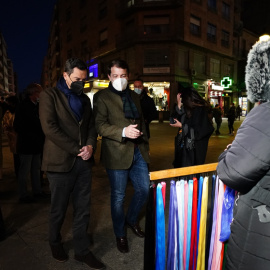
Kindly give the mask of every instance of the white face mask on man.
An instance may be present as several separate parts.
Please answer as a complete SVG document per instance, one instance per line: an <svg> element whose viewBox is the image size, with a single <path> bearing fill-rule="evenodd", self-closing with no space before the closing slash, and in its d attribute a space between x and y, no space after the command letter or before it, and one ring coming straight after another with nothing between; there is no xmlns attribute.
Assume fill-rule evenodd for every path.
<svg viewBox="0 0 270 270"><path fill-rule="evenodd" d="M128 84L128 82L126 78L119 78L115 79L112 83L113 87L118 91L122 91L125 90Z"/></svg>
<svg viewBox="0 0 270 270"><path fill-rule="evenodd" d="M140 95L142 93L142 89L138 88L134 88L135 93L136 93Z"/></svg>

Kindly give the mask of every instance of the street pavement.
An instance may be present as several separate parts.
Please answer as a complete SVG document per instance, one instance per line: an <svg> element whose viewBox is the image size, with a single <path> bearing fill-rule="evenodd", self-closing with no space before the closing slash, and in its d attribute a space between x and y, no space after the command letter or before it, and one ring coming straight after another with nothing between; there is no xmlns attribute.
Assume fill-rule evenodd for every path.
<svg viewBox="0 0 270 270"><path fill-rule="evenodd" d="M17 183L13 169L13 159L9 149L7 140L4 135L2 146L3 150L4 161L3 168L3 180L0 181L0 204L3 214L7 230L8 236L4 241L0 242L0 270L86 270L90 268L74 260L74 255L72 239L72 205L69 206L64 224L62 228L62 235L65 249L69 255L69 260L64 263L59 263L52 258L48 241L48 220L50 205L50 199L41 199L34 203L30 204L23 204L18 201ZM93 169L91 213L91 217L88 231L91 242L90 250L106 265L108 270L138 270L143 269L144 252L144 240L135 236L130 229L127 229L127 236L130 247L130 252L126 254L120 253L117 249L113 232L110 211L110 188L105 169L100 163L99 159L101 140L98 140L98 146L95 158L95 165ZM151 137L150 140L150 154L151 160L150 171L155 171L169 169L173 168L172 164L174 153L174 139L177 129L170 126L166 120L162 124L155 120L150 126ZM234 136L228 136L228 126L227 119L224 118L220 129L221 135L216 136L214 132L209 141L206 163L210 163L217 162L218 157L223 151L227 145L233 141ZM125 208L129 202L133 193L131 183L127 188L127 192ZM49 192L49 186L45 175L43 188L45 192ZM144 228L144 211L142 211L140 219L141 228ZM239 121L235 121L234 127L236 132L244 118ZM31 192L30 181L29 183L29 189Z"/></svg>

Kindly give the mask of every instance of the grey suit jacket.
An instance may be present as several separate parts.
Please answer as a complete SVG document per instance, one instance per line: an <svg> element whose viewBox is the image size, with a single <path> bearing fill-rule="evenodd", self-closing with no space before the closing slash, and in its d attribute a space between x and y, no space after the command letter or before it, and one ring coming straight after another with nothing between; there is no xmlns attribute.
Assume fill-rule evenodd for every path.
<svg viewBox="0 0 270 270"><path fill-rule="evenodd" d="M138 111L141 119L133 120L125 118L123 110L123 103L121 97L111 91L107 88L94 95L94 106L95 124L97 132L102 136L101 159L104 165L108 169L128 169L132 163L134 155L134 147L136 144L139 148L142 156L147 163L149 163L149 145L142 113L140 105L139 95L131 91L131 96ZM122 137L123 128L128 126L131 124L138 124L138 128L144 133L139 139L135 140Z"/></svg>
<svg viewBox="0 0 270 270"><path fill-rule="evenodd" d="M77 156L80 152L79 150L82 146L91 145L95 148L96 144L97 135L94 124L94 120L92 112L90 99L84 94L85 105L82 119L79 123L73 113L69 105L68 100L64 93L56 88L48 88L40 94L40 105L39 109L42 128L45 135L45 140L42 164L42 170L56 172L67 172L71 170L75 162ZM85 162L91 162L90 160Z"/></svg>

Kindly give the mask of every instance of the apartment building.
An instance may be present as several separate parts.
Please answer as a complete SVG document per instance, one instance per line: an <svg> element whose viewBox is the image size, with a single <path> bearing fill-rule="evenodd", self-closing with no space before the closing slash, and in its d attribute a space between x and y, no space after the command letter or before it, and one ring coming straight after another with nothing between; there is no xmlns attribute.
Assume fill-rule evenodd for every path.
<svg viewBox="0 0 270 270"><path fill-rule="evenodd" d="M3 96L8 92L8 79L7 56L7 52L6 47L7 49L6 43L3 36L0 31L0 95Z"/></svg>
<svg viewBox="0 0 270 270"><path fill-rule="evenodd" d="M130 67L130 75L129 79L132 87L132 82L138 77L143 79L158 109L162 111L169 110L174 102L178 88L191 84L207 99L214 105L218 103L223 107L229 106L230 102L234 101L238 104L239 93L238 70L238 61L246 57L242 55L243 45L241 39L243 31L243 25L240 18L241 12L240 0L98 0L92 1L82 0L78 1L64 0L57 0L51 25L48 52L44 63L43 86L53 86L62 73L64 62L67 58L74 56L82 58L89 64L89 83L85 90L91 95L108 85L106 70L107 65L112 59L119 58L126 60Z"/></svg>

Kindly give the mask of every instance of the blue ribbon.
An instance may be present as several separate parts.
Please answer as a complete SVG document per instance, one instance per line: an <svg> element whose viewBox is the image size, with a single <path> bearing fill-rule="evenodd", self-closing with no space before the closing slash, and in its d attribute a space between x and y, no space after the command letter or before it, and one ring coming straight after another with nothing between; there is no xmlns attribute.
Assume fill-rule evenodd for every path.
<svg viewBox="0 0 270 270"><path fill-rule="evenodd" d="M168 235L167 256L167 270L177 270L178 268L178 225L177 227L178 221L178 209L176 191L175 181L171 180L170 196L169 217L168 231Z"/></svg>
<svg viewBox="0 0 270 270"><path fill-rule="evenodd" d="M202 193L203 185L203 178L204 177L200 176L198 186L199 193L198 200L197 217L197 243L194 243L198 245L196 246L198 247L199 239L200 224L201 208ZM197 254L198 256L198 248L197 247Z"/></svg>
<svg viewBox="0 0 270 270"><path fill-rule="evenodd" d="M165 270L165 225L164 206L162 192L162 186L160 183L157 185L156 204L156 262L155 269L158 270Z"/></svg>

